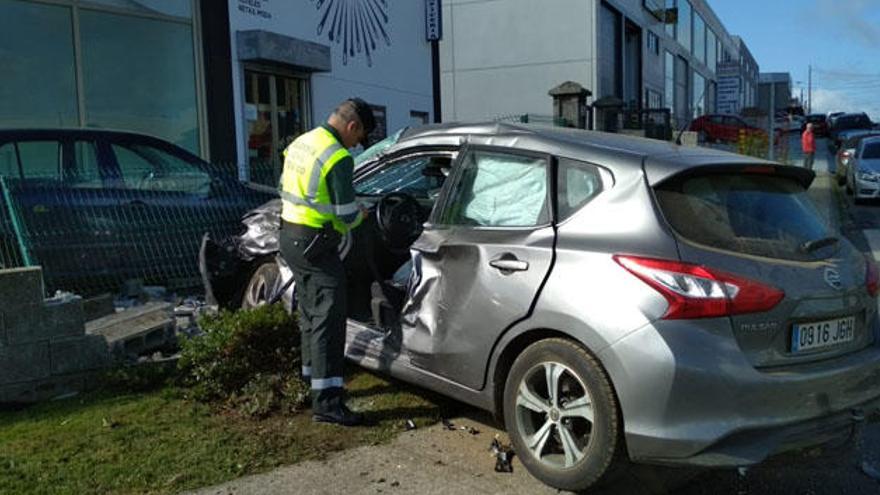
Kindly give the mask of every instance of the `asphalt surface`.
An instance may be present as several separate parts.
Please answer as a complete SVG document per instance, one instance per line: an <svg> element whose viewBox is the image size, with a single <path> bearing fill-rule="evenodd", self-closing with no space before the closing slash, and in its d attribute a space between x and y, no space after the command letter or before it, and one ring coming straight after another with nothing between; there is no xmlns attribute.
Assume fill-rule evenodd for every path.
<svg viewBox="0 0 880 495"><path fill-rule="evenodd" d="M285 467L194 492L199 495L304 494L428 494L469 493L514 495L560 493L533 479L515 457L512 473L495 473L495 456L489 450L491 441L496 435L506 444L507 436L492 419L482 412L468 409L464 416L449 420L457 429L451 430L442 425L401 433L390 445L363 447L336 454L323 461L313 461ZM601 493L639 494L666 493L677 495L759 495L880 494L880 479L870 476L880 474L880 423L867 423L861 443L822 453L811 451L774 459L747 470L716 470L688 476L691 480L673 489L664 488L664 479L680 477L678 471L636 470L623 480L623 485ZM809 192L826 221L835 229L839 229L862 250L880 255L880 205L855 206L832 181L832 156L826 150L824 140L819 140L815 167L817 178ZM802 160L796 137L792 137L790 155L792 164L799 164Z"/></svg>

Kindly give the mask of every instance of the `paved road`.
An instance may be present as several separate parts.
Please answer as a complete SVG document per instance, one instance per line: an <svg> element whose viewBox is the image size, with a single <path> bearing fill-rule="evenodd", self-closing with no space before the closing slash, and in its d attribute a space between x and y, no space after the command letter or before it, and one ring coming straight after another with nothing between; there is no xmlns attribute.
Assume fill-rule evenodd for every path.
<svg viewBox="0 0 880 495"><path fill-rule="evenodd" d="M481 433L474 435L464 430L449 431L440 425L401 434L389 445L360 448L338 454L325 461L302 463L198 491L197 495L304 494L423 494L472 493L513 495L522 494L553 494L558 492L543 485L529 475L515 458L513 474L494 473L494 459L487 448L495 434L506 440L505 435L485 413L468 409L463 417L451 419L455 425L476 428ZM875 469L880 468L880 424L868 424L865 429L864 440L859 451L846 450L837 455L820 457L798 455L772 461L746 471L727 470L706 472L671 493L678 495L761 495L880 494L880 482L862 472L863 462ZM862 230L880 227L880 206L852 207L851 202L842 201L829 173L831 158L821 141L816 162L817 178L809 192L822 214L833 229L842 229L863 251L873 250ZM649 472L631 476L629 486L611 493L632 494L650 493ZM792 141L791 160L795 165L802 162L796 138ZM872 248L880 253L880 241Z"/></svg>
<svg viewBox="0 0 880 495"><path fill-rule="evenodd" d="M475 435L463 430L450 431L439 425L400 434L390 445L364 447L340 453L324 461L313 461L276 469L264 474L239 479L226 484L197 491L192 495L325 494L365 495L370 494L458 494L549 495L558 493L530 476L514 457L513 473L495 473L495 461L488 448L495 434L506 440L506 436L484 412L470 410L465 416L450 420L457 427L475 427L480 433ZM816 458L801 456L776 461L741 473L735 470L707 472L669 494L675 495L769 495L880 494L880 483L861 472L859 465L863 459L875 466L880 465L880 424L867 427L863 457L845 452L838 456ZM626 480L627 486L604 491L602 495L611 494L638 495L665 492L655 490L650 477L643 473Z"/></svg>

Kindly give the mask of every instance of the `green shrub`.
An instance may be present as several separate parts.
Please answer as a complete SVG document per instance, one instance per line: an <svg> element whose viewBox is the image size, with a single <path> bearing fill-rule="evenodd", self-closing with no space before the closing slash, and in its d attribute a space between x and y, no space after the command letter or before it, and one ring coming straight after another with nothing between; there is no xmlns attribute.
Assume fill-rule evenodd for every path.
<svg viewBox="0 0 880 495"><path fill-rule="evenodd" d="M173 361L154 362L131 365L121 365L105 371L98 376L98 388L113 393L139 393L152 391L173 384L175 380L175 367Z"/></svg>
<svg viewBox="0 0 880 495"><path fill-rule="evenodd" d="M293 413L300 409L308 396L308 388L299 380L297 372L300 368L299 332L293 318L285 312L280 303L255 309L221 313L217 315L203 317L199 323L204 334L182 342L180 359L178 365L194 399L201 401L220 402L242 413L253 416L265 416L274 412Z"/></svg>

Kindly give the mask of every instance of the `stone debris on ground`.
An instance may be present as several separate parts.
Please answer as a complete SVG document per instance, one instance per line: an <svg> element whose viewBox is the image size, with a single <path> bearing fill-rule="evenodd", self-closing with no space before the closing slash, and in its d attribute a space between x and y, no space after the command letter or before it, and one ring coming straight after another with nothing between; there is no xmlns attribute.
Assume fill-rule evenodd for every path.
<svg viewBox="0 0 880 495"><path fill-rule="evenodd" d="M498 434L491 442L489 450L492 452L496 459L496 463L494 468L495 472L504 473L513 473L513 467L511 462L514 456L514 452L511 446L502 444L499 440Z"/></svg>

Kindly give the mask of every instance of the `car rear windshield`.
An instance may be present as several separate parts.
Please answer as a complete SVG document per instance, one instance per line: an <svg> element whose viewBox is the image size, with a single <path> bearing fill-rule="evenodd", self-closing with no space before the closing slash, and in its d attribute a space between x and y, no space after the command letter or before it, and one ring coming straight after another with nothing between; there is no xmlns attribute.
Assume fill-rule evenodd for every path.
<svg viewBox="0 0 880 495"><path fill-rule="evenodd" d="M847 129L870 129L873 125L866 115L845 115L837 118L835 122L835 127L840 130Z"/></svg>
<svg viewBox="0 0 880 495"><path fill-rule="evenodd" d="M812 250L808 248L809 242L829 238L830 234L802 185L793 179L779 176L752 174L710 174L674 179L657 186L656 195L664 216L678 235L693 242L715 248L774 258L805 261L829 256L836 250L830 247Z"/></svg>

